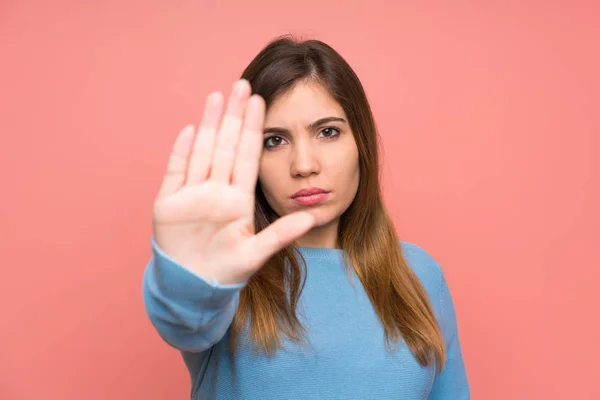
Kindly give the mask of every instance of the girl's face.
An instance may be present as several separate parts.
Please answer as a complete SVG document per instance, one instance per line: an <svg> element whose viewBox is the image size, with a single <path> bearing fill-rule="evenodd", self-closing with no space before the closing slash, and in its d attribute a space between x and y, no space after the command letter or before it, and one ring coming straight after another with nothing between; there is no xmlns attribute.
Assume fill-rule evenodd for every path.
<svg viewBox="0 0 600 400"><path fill-rule="evenodd" d="M311 82L299 82L293 88L276 99L270 106L266 114L264 136L264 146L259 168L259 181L266 199L275 212L281 216L300 210L310 211L316 219L315 228L301 239L297 241L298 245L309 247L337 247L337 229L340 217L352 203L357 191L360 177L358 151L354 137L342 107L333 99L327 90L319 84Z"/></svg>

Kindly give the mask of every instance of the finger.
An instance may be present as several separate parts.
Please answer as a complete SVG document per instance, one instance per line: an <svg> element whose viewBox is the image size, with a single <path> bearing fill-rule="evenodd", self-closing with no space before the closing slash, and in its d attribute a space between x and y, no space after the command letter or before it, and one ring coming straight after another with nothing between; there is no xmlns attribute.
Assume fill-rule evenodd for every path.
<svg viewBox="0 0 600 400"><path fill-rule="evenodd" d="M179 190L184 183L186 178L186 172L188 163L188 159L191 149L194 137L194 127L191 125L186 125L179 133L175 141L167 164L167 168L160 188L158 194L159 197L161 197L172 194Z"/></svg>
<svg viewBox="0 0 600 400"><path fill-rule="evenodd" d="M228 183L230 179L235 158L237 145L239 139L244 111L251 91L250 84L245 80L239 80L234 84L231 95L229 99L227 109L217 136L217 141L213 158L210 176L211 180L219 181Z"/></svg>
<svg viewBox="0 0 600 400"><path fill-rule="evenodd" d="M232 181L233 185L237 185L243 190L253 195L255 188L258 175L260 158L263 146L263 133L265 113L265 103L262 97L254 95L249 99L244 118L244 124L236 155Z"/></svg>
<svg viewBox="0 0 600 400"><path fill-rule="evenodd" d="M315 220L311 214L306 212L297 212L278 219L256 235L249 237L244 244L248 252L245 254L251 254L254 256L251 264L258 268L263 265L271 256L303 235L307 232L314 226Z"/></svg>
<svg viewBox="0 0 600 400"><path fill-rule="evenodd" d="M218 126L221 118L224 100L223 95L219 92L214 92L207 97L201 123L198 132L194 141L187 179L187 184L197 184L207 179L212 161Z"/></svg>

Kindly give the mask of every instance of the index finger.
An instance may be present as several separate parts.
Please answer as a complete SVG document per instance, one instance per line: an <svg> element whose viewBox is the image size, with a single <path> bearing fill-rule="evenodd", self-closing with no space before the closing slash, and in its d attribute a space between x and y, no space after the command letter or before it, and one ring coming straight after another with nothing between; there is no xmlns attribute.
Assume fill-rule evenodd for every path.
<svg viewBox="0 0 600 400"><path fill-rule="evenodd" d="M251 96L248 102L244 118L244 122L235 162L232 180L232 184L253 195L258 175L260 158L263 147L263 134L265 114L265 103L263 98L256 94Z"/></svg>

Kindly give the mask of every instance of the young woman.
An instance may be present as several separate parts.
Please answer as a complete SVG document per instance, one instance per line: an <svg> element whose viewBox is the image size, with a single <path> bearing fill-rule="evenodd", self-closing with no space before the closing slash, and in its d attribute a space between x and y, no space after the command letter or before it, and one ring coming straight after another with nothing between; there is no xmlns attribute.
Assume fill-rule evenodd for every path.
<svg viewBox="0 0 600 400"><path fill-rule="evenodd" d="M243 72L242 79L235 83L226 104L219 91L208 96L199 129L186 125L175 141L166 174L154 204L152 248L154 253L144 273L144 298L149 318L163 339L181 352L192 377L192 399L469 399L470 392L461 350L453 301L440 266L426 251L413 244L399 241L381 198L377 136L373 117L360 81L345 60L328 45L314 40L300 42L281 37L264 48Z"/></svg>

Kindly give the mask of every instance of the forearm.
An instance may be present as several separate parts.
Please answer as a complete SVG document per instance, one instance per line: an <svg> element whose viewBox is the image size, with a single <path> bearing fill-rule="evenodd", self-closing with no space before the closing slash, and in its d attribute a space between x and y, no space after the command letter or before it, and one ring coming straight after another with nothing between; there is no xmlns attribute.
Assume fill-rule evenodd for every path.
<svg viewBox="0 0 600 400"><path fill-rule="evenodd" d="M170 258L153 242L153 256L145 269L143 281L143 294L146 311L153 325L161 337L170 345L180 350L194 352L201 352L221 340L231 323L236 312L239 293L244 284L232 285L220 285L215 282L209 282L194 273Z"/></svg>

